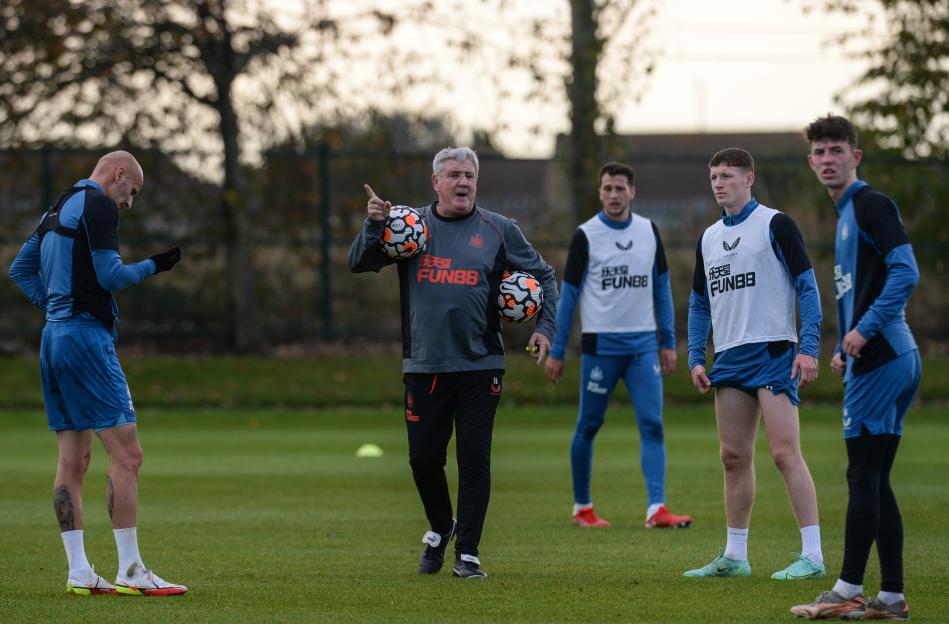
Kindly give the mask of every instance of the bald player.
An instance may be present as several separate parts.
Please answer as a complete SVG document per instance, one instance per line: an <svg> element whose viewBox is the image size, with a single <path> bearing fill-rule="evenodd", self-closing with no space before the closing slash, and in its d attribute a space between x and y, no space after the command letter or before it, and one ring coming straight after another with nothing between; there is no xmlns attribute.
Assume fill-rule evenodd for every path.
<svg viewBox="0 0 949 624"><path fill-rule="evenodd" d="M45 213L37 229L23 246L10 267L10 278L47 317L41 340L40 369L49 428L57 434L59 453L52 499L69 565L66 591L75 594L179 595L187 592L187 587L162 580L145 566L139 552L136 529L138 472L143 458L130 391L115 351L118 310L112 292L138 283L157 273L170 270L182 257L178 246L131 265L122 262L117 233L120 210L130 210L144 183L144 171L131 153L116 150L101 157L92 174L65 191ZM118 551L119 568L114 585L96 574L87 559L83 542L83 483L90 461L94 431L109 455L106 500Z"/></svg>

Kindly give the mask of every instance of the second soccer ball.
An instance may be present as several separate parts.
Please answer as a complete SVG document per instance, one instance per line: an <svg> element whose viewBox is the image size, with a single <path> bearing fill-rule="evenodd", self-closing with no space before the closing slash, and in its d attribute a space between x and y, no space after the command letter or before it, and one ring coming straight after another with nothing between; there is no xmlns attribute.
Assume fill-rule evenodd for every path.
<svg viewBox="0 0 949 624"><path fill-rule="evenodd" d="M544 292L538 280L528 273L520 271L505 272L502 278L498 297L499 313L504 320L515 323L519 323L535 317L543 305Z"/></svg>

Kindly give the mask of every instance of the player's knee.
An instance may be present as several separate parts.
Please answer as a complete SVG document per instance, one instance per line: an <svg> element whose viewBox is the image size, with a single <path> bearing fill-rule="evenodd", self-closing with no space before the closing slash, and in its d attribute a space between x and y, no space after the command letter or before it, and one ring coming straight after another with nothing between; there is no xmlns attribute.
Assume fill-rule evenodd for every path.
<svg viewBox="0 0 949 624"><path fill-rule="evenodd" d="M60 455L59 460L59 469L61 473L71 477L81 479L86 473L91 462L91 450L73 454Z"/></svg>
<svg viewBox="0 0 949 624"><path fill-rule="evenodd" d="M750 454L741 452L735 449L727 447L720 447L720 457L723 467L727 471L738 471L747 469L751 466L752 458Z"/></svg>
<svg viewBox="0 0 949 624"><path fill-rule="evenodd" d="M879 491L882 485L880 472L873 470L868 470L862 467L851 466L848 467L846 475L849 487L851 492L858 491L862 492L867 491Z"/></svg>
<svg viewBox="0 0 949 624"><path fill-rule="evenodd" d="M590 442L595 438L603 423L603 420L586 420L578 425L576 432L576 436Z"/></svg>
<svg viewBox="0 0 949 624"><path fill-rule="evenodd" d="M783 473L795 470L804 465L804 460L800 453L796 449L780 447L770 449L773 461L778 470Z"/></svg>
<svg viewBox="0 0 949 624"><path fill-rule="evenodd" d="M662 444L664 441L664 432L663 425L661 420L647 420L640 423L639 426L640 436L642 440L648 441L654 444Z"/></svg>
<svg viewBox="0 0 949 624"><path fill-rule="evenodd" d="M136 445L135 447L126 449L120 454L113 456L112 460L116 467L123 471L137 476L143 464L143 452L140 446Z"/></svg>

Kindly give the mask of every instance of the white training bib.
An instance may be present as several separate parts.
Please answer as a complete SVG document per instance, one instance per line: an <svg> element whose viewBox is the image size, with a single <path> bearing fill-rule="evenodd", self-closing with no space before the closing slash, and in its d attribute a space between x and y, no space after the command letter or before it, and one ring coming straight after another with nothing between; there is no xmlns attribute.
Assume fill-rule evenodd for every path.
<svg viewBox="0 0 949 624"><path fill-rule="evenodd" d="M769 224L778 211L760 204L741 224L727 227L720 219L703 233L702 250L707 289L711 307L714 349L716 353L744 344L785 340L797 342L795 292L789 273L772 248Z"/></svg>
<svg viewBox="0 0 949 624"><path fill-rule="evenodd" d="M581 327L582 333L616 333L653 331L657 330L653 299L653 271L657 246L651 221L634 213L630 224L622 229L610 228L597 215L580 226L587 238L589 248L587 268L579 298Z"/></svg>

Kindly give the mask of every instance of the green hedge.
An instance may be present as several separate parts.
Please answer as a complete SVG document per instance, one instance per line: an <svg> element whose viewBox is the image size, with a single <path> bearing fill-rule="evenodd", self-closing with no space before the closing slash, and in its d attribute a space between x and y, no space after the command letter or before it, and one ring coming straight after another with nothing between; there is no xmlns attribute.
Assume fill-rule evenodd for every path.
<svg viewBox="0 0 949 624"><path fill-rule="evenodd" d="M362 355L337 355L314 358L293 358L271 359L227 357L125 357L123 364L136 405L140 407L280 407L320 407L346 405L402 405L400 361L397 355ZM504 402L528 404L576 404L578 392L578 361L568 360L564 378L555 386L546 381L542 370L525 353L508 356L504 387ZM2 358L0 362L0 408L26 408L43 406L36 358ZM949 357L928 357L924 362L922 387L919 394L921 401L941 403L949 399ZM669 404L686 404L710 401L710 396L701 396L692 388L688 374L681 362L678 370L665 382L665 399ZM839 403L842 391L839 378L831 375L825 361L817 383L801 392L805 402ZM627 402L627 392L621 386L613 400Z"/></svg>

